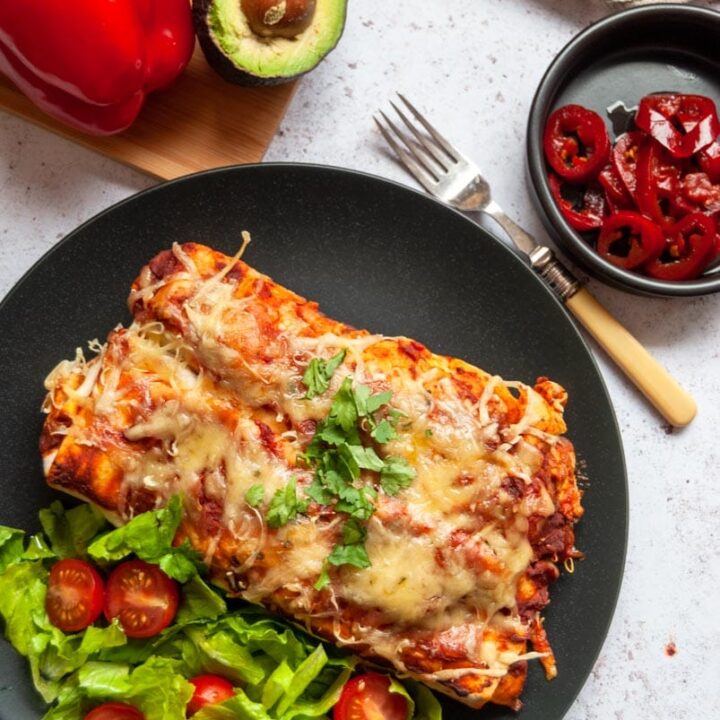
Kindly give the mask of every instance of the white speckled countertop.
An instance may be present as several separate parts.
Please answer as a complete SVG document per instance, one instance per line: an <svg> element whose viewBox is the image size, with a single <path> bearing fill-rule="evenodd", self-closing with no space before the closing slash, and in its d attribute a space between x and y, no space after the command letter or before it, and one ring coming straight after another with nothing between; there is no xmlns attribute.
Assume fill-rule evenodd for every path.
<svg viewBox="0 0 720 720"><path fill-rule="evenodd" d="M591 289L699 401L699 416L688 429L672 432L595 346L593 346L615 407L626 451L630 487L631 524L625 580L609 637L590 678L567 717L571 720L708 719L720 716L720 511L720 295L672 300L638 298L591 281ZM410 96L459 147L480 161L505 209L540 238L545 237L524 181L524 129L531 98L544 69L564 44L579 30L608 11L600 0L424 0L390 3L385 0L357 0L351 4L346 32L338 48L317 70L303 80L266 158L347 166L409 183L403 171L384 153L370 116L397 88ZM10 116L0 113L0 298L30 265L70 230L109 205L154 183L151 179ZM671 641L678 649L673 656L665 651Z"/></svg>

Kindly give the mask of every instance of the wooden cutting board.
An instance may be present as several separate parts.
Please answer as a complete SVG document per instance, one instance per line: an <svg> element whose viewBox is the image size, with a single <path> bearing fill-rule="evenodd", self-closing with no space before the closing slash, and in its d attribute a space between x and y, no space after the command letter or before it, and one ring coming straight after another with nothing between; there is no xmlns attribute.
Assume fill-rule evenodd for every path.
<svg viewBox="0 0 720 720"><path fill-rule="evenodd" d="M194 56L184 74L167 90L150 95L137 121L124 133L108 137L94 137L85 135L53 120L39 110L5 78L0 75L0 109L11 112L65 137L161 179L170 179L193 172L226 165L257 162L262 158L290 101L295 88L295 83L272 87L252 88L232 85L219 78L207 64L200 49L196 48Z"/></svg>

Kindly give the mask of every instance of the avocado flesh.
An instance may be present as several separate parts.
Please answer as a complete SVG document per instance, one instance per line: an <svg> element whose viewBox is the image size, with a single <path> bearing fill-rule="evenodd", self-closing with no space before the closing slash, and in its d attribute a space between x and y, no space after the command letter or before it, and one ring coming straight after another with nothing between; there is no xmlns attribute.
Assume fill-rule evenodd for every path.
<svg viewBox="0 0 720 720"><path fill-rule="evenodd" d="M343 32L347 0L317 0L315 13L311 25L304 31L292 39L280 37L272 38L261 37L253 32L241 8L240 0L194 0L194 15L199 39L208 61L219 74L229 81L244 84L272 84L288 81L311 70L334 48Z"/></svg>

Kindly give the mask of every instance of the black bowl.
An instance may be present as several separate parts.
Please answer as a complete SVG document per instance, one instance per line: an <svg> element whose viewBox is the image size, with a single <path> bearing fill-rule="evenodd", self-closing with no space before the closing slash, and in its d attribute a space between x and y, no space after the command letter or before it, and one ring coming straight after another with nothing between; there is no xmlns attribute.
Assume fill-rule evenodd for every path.
<svg viewBox="0 0 720 720"><path fill-rule="evenodd" d="M628 107L635 106L643 96L655 92L677 92L710 96L720 107L720 12L686 5L672 4L647 6L623 11L597 22L576 36L556 57L540 82L531 107L527 130L528 169L532 188L544 222L551 236L589 273L622 289L645 295L678 296L700 295L720 291L720 272L690 281L661 281L619 268L599 257L587 239L568 225L555 203L547 183L547 171L543 153L542 138L547 118L558 107L573 103L593 109L606 119L612 136L613 130L606 108L621 100Z"/></svg>

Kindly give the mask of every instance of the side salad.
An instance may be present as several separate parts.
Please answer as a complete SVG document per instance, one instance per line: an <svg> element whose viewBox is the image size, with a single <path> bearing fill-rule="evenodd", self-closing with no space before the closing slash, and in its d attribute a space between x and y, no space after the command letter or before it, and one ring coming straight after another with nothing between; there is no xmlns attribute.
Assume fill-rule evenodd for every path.
<svg viewBox="0 0 720 720"><path fill-rule="evenodd" d="M259 607L227 597L204 580L206 568L189 544L172 545L181 517L181 499L173 498L166 508L141 514L122 527L113 529L97 509L85 503L66 510L59 501L39 512L43 532L28 536L24 531L0 525L0 614L7 639L28 660L34 685L50 707L43 720L180 720L190 715L197 720L309 720L331 716L336 720L441 720L441 706L426 687L373 672L354 674L358 660L285 623Z"/></svg>

